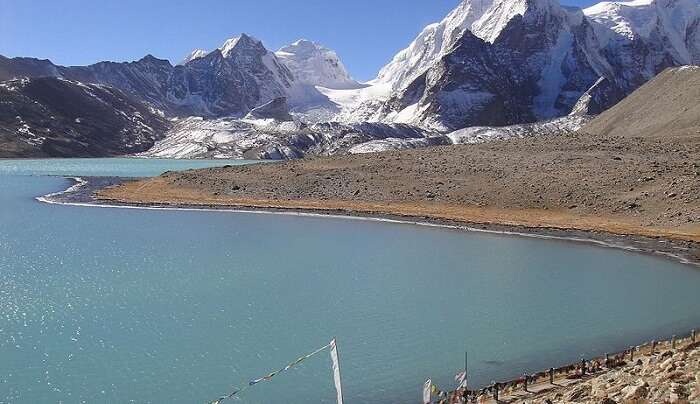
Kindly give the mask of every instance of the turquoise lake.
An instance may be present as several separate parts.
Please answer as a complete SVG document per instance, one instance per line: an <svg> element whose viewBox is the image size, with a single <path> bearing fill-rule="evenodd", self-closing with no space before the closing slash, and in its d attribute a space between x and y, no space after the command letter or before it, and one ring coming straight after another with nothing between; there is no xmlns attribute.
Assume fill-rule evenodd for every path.
<svg viewBox="0 0 700 404"><path fill-rule="evenodd" d="M206 403L338 338L346 403L418 403L422 384L429 377L445 389L454 387L453 375L462 368L465 348L469 350L471 385L479 385L617 350L658 337L683 334L700 325L700 270L671 260L577 242L540 239L362 220L228 212L147 210L48 205L34 198L64 189L73 183L62 176L148 176L171 170L237 163L229 162L116 159L0 161L0 403ZM252 387L232 403L334 403L335 397L328 353L322 353L289 372Z"/></svg>

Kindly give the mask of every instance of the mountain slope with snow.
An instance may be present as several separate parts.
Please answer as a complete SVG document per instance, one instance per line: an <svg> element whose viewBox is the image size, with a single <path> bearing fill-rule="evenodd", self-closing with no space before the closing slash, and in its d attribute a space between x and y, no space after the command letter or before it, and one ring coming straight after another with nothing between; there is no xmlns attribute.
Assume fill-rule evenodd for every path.
<svg viewBox="0 0 700 404"><path fill-rule="evenodd" d="M193 115L209 117L233 116L242 118L251 110L276 98L283 97L287 98L292 108L299 111L325 104L330 104L326 98L312 86L300 82L281 61L258 40L245 34L228 40L219 48L211 52L196 49L181 64L173 66L167 61L149 55L137 61L125 63L103 62L92 65L68 67L54 65L50 62L26 58L0 58L0 81L20 77L60 77L80 82L109 85L172 115L184 117Z"/></svg>
<svg viewBox="0 0 700 404"><path fill-rule="evenodd" d="M184 65L196 59L199 59L205 57L209 52L203 49L195 49L184 58L179 64L180 65Z"/></svg>
<svg viewBox="0 0 700 404"><path fill-rule="evenodd" d="M605 111L668 67L700 64L700 2L696 0L638 0L601 3L586 9L563 7L555 0L463 0L442 21L426 27L407 48L403 49L369 83L356 82L333 50L303 39L271 53L259 40L245 34L229 39L213 52L195 48L178 66L149 55L130 63L103 62L87 66L60 67L46 60L0 57L0 82L17 77L51 77L112 88L170 117L178 118L177 126L146 155L180 157L243 157L295 158L305 155L371 151L416 147L477 139L493 139L559 128L569 129L591 116Z"/></svg>
<svg viewBox="0 0 700 404"><path fill-rule="evenodd" d="M388 83L393 90L403 88L426 71L438 59L448 53L456 41L461 37L465 30L472 30L476 24L490 6L493 0L478 0L474 1L463 1L440 22L427 26L407 48L399 52L379 73L377 79L378 83Z"/></svg>
<svg viewBox="0 0 700 404"><path fill-rule="evenodd" d="M338 118L349 122L362 120L409 123L444 131L476 125L500 125L521 123L553 118L571 113L592 114L605 110L667 67L700 63L700 20L697 0L634 0L630 2L606 2L584 10L561 7L555 0L464 0L442 22L427 26L409 47L400 52L380 73L370 89L326 93L343 108Z"/></svg>
<svg viewBox="0 0 700 404"><path fill-rule="evenodd" d="M601 52L608 61L611 67L610 78L627 93L632 91L668 67L700 63L700 4L695 0L635 0L627 2L603 2L583 10L594 28L599 41Z"/></svg>
<svg viewBox="0 0 700 404"><path fill-rule="evenodd" d="M471 25L481 37L467 29L459 33L459 37L452 40L449 50L432 61L429 68L399 89L394 89L391 95L372 115L373 120L410 123L443 131L447 131L475 125L507 125L554 118L568 114L578 98L600 77L596 70L598 60L588 56L593 32L580 11L573 11L562 8L555 1L541 0L497 0ZM469 0L465 0L458 9L468 10Z"/></svg>
<svg viewBox="0 0 700 404"><path fill-rule="evenodd" d="M22 79L0 82L0 157L93 157L112 156L142 152L152 147L155 141L161 139L170 125L168 121L141 103L132 99L120 91L103 85L86 84L50 77L29 79Z"/></svg>

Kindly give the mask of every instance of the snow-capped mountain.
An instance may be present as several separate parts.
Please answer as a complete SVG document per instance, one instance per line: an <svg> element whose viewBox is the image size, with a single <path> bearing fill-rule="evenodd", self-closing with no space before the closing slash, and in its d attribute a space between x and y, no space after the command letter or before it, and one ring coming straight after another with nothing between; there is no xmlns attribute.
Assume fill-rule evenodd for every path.
<svg viewBox="0 0 700 404"><path fill-rule="evenodd" d="M568 114L578 99L600 76L597 71L601 62L588 54L591 48L595 48L594 33L580 10L565 9L553 0L496 0L491 3L466 0L441 23L427 27L410 47L403 51L380 74L377 83L392 83L390 95L381 103L359 105L352 115L369 116L369 120L409 123L444 131L479 125L505 125L545 120ZM368 105L375 110L368 115ZM473 7L473 2L484 6ZM391 77L398 73L400 78Z"/></svg>
<svg viewBox="0 0 700 404"><path fill-rule="evenodd" d="M399 52L388 64L381 69L376 79L369 82L366 88L351 90L320 90L340 107L341 111L334 119L345 122L366 121L380 121L386 118L377 112L391 96L393 92L399 91L408 86L411 82L424 73L438 60L449 52L456 41L461 37L465 30L472 29L475 22L481 17L491 4L492 0L477 0L473 1L463 1L440 22L427 26L408 47Z"/></svg>
<svg viewBox="0 0 700 404"><path fill-rule="evenodd" d="M319 86L334 89L346 89L363 87L364 86L352 78L335 51L322 46L314 42L305 39L301 39L291 44L284 46L274 53L277 60L292 73L295 82L302 85ZM224 57L230 57L232 52L237 48L240 41L248 35L244 35L226 40L218 49ZM183 59L180 64L185 65L194 60L203 58L212 53L202 49L195 49Z"/></svg>
<svg viewBox="0 0 700 404"><path fill-rule="evenodd" d="M282 64L290 70L298 82L309 85L335 89L350 89L363 87L363 85L354 80L350 75L338 56L334 51L308 40L302 39L281 48L275 54Z"/></svg>
<svg viewBox="0 0 700 404"><path fill-rule="evenodd" d="M210 52L195 50L181 64L174 66L169 62L149 55L137 61L125 63L103 62L87 66L64 67L54 65L48 61L23 58L0 58L0 80L22 77L60 77L86 83L105 84L116 88L169 114L177 116L189 116L220 117L224 116L243 117L254 108L280 97L286 97L293 110L302 112L326 104L334 108L323 95L312 86L297 80L287 67L279 61L275 53L266 49L260 41L246 34L225 41L221 47Z"/></svg>
<svg viewBox="0 0 700 404"><path fill-rule="evenodd" d="M201 58L206 56L209 52L203 49L195 49L186 56L179 64L180 65L184 65L188 63L193 60Z"/></svg>
<svg viewBox="0 0 700 404"><path fill-rule="evenodd" d="M310 154L329 154L340 151L357 152L455 142L447 134L463 128L478 127L455 135L455 139L496 138L578 123L581 116L597 114L607 109L668 67L700 63L700 4L698 0L638 0L602 3L586 9L563 7L555 0L463 0L443 21L427 26L406 49L400 51L371 82L361 84L354 81L334 51L303 39L272 53L258 40L245 34L229 39L212 52L196 48L178 66L150 55L131 63L104 62L82 67L58 67L49 61L27 58L0 58L0 81L21 77L54 77L115 88L171 117L182 118L166 139L159 141L152 156L225 157L253 154L258 157L287 158ZM526 124L554 119L552 124L530 126ZM494 126L516 125L507 130L492 130ZM247 136L254 138L255 147L249 147Z"/></svg>
<svg viewBox="0 0 700 404"><path fill-rule="evenodd" d="M625 90L637 88L667 67L700 63L700 4L695 0L634 0L627 2L604 2L585 9L584 13L594 28L598 39L601 52L612 68L609 77Z"/></svg>
<svg viewBox="0 0 700 404"><path fill-rule="evenodd" d="M408 47L398 53L389 64L382 68L378 75L376 83L388 83L390 89L399 90L406 86L432 66L435 61L448 53L457 40L462 36L465 30L469 30L473 32L480 32L476 24L492 4L493 0L477 0L473 1L463 1L440 22L427 26Z"/></svg>
<svg viewBox="0 0 700 404"><path fill-rule="evenodd" d="M209 117L232 116L242 117L252 109L275 98L288 96L296 90L293 76L260 41L245 34L225 41L222 47L211 52L196 51L190 60L183 65L171 66L169 62L148 57L133 63L103 63L82 68L67 68L62 74L82 81L108 84L128 92L174 115L185 116L195 115Z"/></svg>
<svg viewBox="0 0 700 404"><path fill-rule="evenodd" d="M629 2L602 3L585 10L561 7L555 0L465 0L441 22L426 27L409 47L400 52L379 74L371 89L323 92L344 108L338 118L345 121L361 120L409 123L444 131L476 125L506 125L554 118L573 112L583 114L598 113L612 105L667 67L700 63L700 22L698 0L636 0Z"/></svg>

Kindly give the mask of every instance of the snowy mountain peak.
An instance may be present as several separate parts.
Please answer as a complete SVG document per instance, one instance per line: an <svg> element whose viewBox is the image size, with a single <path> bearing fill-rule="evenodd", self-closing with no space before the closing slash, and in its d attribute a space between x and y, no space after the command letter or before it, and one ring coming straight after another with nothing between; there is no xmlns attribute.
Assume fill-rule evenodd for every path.
<svg viewBox="0 0 700 404"><path fill-rule="evenodd" d="M310 54L318 50L328 50L320 45L312 41L303 38L298 40L291 44L281 48L280 51L293 51L302 52L308 54Z"/></svg>
<svg viewBox="0 0 700 404"><path fill-rule="evenodd" d="M338 56L336 52L314 42L305 39L301 39L291 44L283 47L275 53L276 57L291 71L299 83L309 85L335 89L343 89L358 88L363 86L352 78Z"/></svg>
<svg viewBox="0 0 700 404"><path fill-rule="evenodd" d="M519 16L537 18L544 15L564 15L564 11L556 0L495 0L479 19L472 24L470 31L476 36L490 43L494 43L513 18Z"/></svg>
<svg viewBox="0 0 700 404"><path fill-rule="evenodd" d="M545 13L554 10L559 12L560 7L555 0L464 0L440 22L429 25L422 31L409 47L398 53L390 63L381 70L378 76L378 82L389 84L391 88L397 90L403 88L431 67L435 61L448 53L465 32L469 31L477 37L487 42L494 42L512 19L518 15L523 15L529 10L540 10Z"/></svg>
<svg viewBox="0 0 700 404"><path fill-rule="evenodd" d="M244 33L241 34L241 35L227 40L219 49L224 57L229 57L229 56L238 52L253 49L262 50L266 50L263 45L262 42L255 38Z"/></svg>
<svg viewBox="0 0 700 404"><path fill-rule="evenodd" d="M605 1L585 9L584 12L587 17L620 35L632 39L638 36L648 37L659 22L672 28L675 24L676 31L684 31L699 16L700 4L695 0L632 0L630 1Z"/></svg>
<svg viewBox="0 0 700 404"><path fill-rule="evenodd" d="M592 20L615 33L626 37L632 39L637 35L649 30L655 22L655 14L653 8L653 1L647 0L634 0L626 1L602 2L588 8L584 9L584 13Z"/></svg>
<svg viewBox="0 0 700 404"><path fill-rule="evenodd" d="M492 5L482 16L482 17L473 24L470 30L474 35L488 42L493 43L514 16L525 14L529 5L527 0L496 0Z"/></svg>
<svg viewBox="0 0 700 404"><path fill-rule="evenodd" d="M399 89L406 85L430 68L434 61L445 55L457 39L462 35L465 30L471 30L474 23L481 18L493 3L493 0L464 0L440 22L427 26L408 47L397 54L390 63L381 70L378 76L378 82L389 84L392 89Z"/></svg>
<svg viewBox="0 0 700 404"><path fill-rule="evenodd" d="M205 57L208 53L206 50L200 49L195 49L182 60L179 64L180 65L184 65L189 62L193 60L198 59Z"/></svg>

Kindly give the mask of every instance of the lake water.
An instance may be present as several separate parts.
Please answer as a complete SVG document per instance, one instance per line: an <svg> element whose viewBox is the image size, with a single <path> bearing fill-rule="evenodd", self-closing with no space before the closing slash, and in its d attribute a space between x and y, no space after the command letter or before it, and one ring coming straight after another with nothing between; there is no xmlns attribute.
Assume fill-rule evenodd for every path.
<svg viewBox="0 0 700 404"><path fill-rule="evenodd" d="M67 188L72 182L56 175L155 175L163 171L231 162L106 159L76 160L0 161L0 403L205 403L337 338L347 403L417 403L423 381L430 376L439 386L454 387L453 376L463 365L464 349L469 349L471 383L481 384L555 366L662 336L685 332L700 324L700 270L656 257L573 242L547 240L359 220L223 212L163 211L80 207L42 204L33 198ZM334 397L329 358L325 352L268 382L252 387L236 401L246 403L333 403Z"/></svg>

